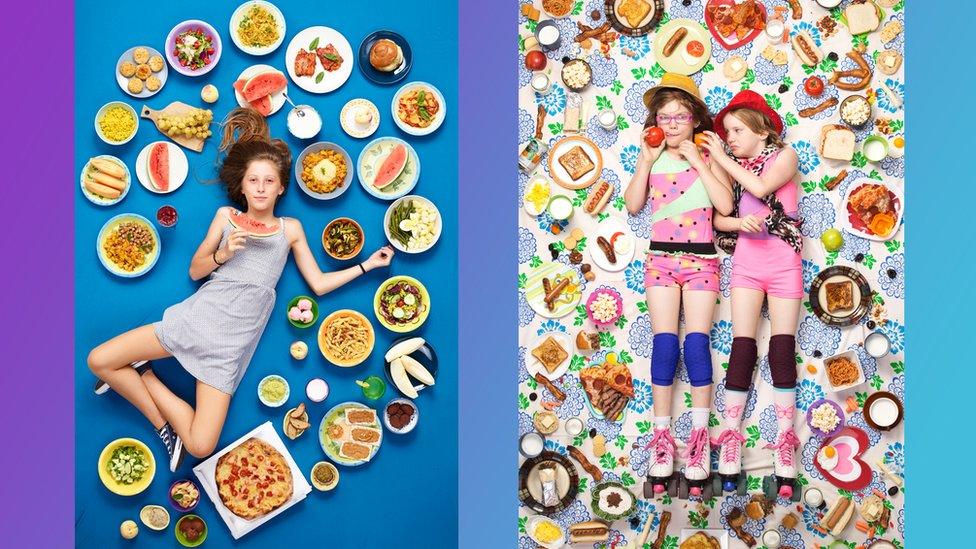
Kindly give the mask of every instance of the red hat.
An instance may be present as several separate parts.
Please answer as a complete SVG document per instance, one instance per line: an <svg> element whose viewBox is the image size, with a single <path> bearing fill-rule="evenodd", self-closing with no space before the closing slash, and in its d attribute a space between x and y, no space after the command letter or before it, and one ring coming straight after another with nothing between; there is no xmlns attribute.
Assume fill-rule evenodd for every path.
<svg viewBox="0 0 976 549"><path fill-rule="evenodd" d="M723 124L724 116L730 111L734 109L747 108L761 113L767 116L778 134L782 134L783 130L783 123L781 118L775 110L770 107L764 97L754 91L746 89L739 92L731 99L730 103L719 112L714 118L714 130L724 142L726 139L726 131Z"/></svg>

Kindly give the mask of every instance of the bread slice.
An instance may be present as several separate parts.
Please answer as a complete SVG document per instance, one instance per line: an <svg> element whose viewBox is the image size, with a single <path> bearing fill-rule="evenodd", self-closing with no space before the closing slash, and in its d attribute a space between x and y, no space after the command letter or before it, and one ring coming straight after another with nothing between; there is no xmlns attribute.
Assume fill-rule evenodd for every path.
<svg viewBox="0 0 976 549"><path fill-rule="evenodd" d="M854 305L853 300L853 281L847 281L828 283L825 286L826 290L827 308L829 313L840 311L853 309Z"/></svg>
<svg viewBox="0 0 976 549"><path fill-rule="evenodd" d="M577 145L572 148L558 158L558 162L565 168L567 172L574 181L578 180L596 168L593 162L581 146Z"/></svg>
<svg viewBox="0 0 976 549"><path fill-rule="evenodd" d="M847 25L851 34L856 35L873 31L879 28L881 22L876 7L873 2L864 2L866 3L852 4L845 9L845 16L847 20Z"/></svg>
<svg viewBox="0 0 976 549"><path fill-rule="evenodd" d="M626 18L629 26L636 29L651 10L651 5L647 2L643 0L624 0L617 8L618 14Z"/></svg>
<svg viewBox="0 0 976 549"><path fill-rule="evenodd" d="M829 124L824 126L821 130L820 153L824 158L850 162L853 158L856 146L856 137L853 131L844 126L833 124Z"/></svg>
<svg viewBox="0 0 976 549"><path fill-rule="evenodd" d="M548 336L538 347L532 350L532 354L546 369L551 374L569 357L568 353L552 336Z"/></svg>

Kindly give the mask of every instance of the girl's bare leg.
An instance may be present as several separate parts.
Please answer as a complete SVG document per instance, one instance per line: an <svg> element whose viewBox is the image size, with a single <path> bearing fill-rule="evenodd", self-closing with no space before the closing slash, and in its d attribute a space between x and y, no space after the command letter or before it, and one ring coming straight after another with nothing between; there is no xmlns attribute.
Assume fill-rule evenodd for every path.
<svg viewBox="0 0 976 549"><path fill-rule="evenodd" d="M141 377L130 365L134 362L142 360L157 360L171 355L161 346L152 325L144 325L117 336L93 349L88 356L88 366L96 376L110 385L112 389L136 407L152 424L158 431L166 422L152 398Z"/></svg>
<svg viewBox="0 0 976 549"><path fill-rule="evenodd" d="M731 290L732 329L734 337L742 337L757 338L758 323L761 313L762 304L766 294L760 290L738 287ZM772 318L772 303L774 298L770 297L770 312Z"/></svg>
<svg viewBox="0 0 976 549"><path fill-rule="evenodd" d="M795 335L799 318L801 307L801 299L782 298L770 296L768 298L771 323L771 335Z"/></svg>
<svg viewBox="0 0 976 549"><path fill-rule="evenodd" d="M183 441L184 448L195 457L202 458L208 456L214 451L228 411L231 395L222 392L200 381L196 382L196 410L167 388L152 372L147 372L143 377L145 386L164 417Z"/></svg>
<svg viewBox="0 0 976 549"><path fill-rule="evenodd" d="M654 334L665 333L677 334L681 296L681 290L676 287L652 286L647 288L646 292L651 320L651 326ZM665 417L670 416L672 391L672 386L652 384L652 390L653 408L655 417Z"/></svg>
<svg viewBox="0 0 976 549"><path fill-rule="evenodd" d="M699 333L710 334L717 298L716 292L697 290L688 290L683 292L685 328L687 333ZM712 384L691 388L692 402L692 407L710 409L711 403Z"/></svg>

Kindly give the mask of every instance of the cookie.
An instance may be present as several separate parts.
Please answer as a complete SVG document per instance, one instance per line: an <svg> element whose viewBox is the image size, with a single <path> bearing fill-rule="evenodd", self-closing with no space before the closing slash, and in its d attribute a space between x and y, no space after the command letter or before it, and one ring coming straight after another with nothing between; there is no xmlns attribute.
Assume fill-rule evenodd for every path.
<svg viewBox="0 0 976 549"><path fill-rule="evenodd" d="M125 61L119 66L119 71L121 75L127 78L130 78L134 76L136 71L136 65L130 61Z"/></svg>
<svg viewBox="0 0 976 549"><path fill-rule="evenodd" d="M134 61L138 64L142 64L146 63L149 59L150 55L148 49L144 47L136 47L133 52L133 57Z"/></svg>
<svg viewBox="0 0 976 549"><path fill-rule="evenodd" d="M161 55L154 55L148 60L148 64L150 68L153 72L158 72L162 70L164 65L164 61Z"/></svg>
<svg viewBox="0 0 976 549"><path fill-rule="evenodd" d="M133 77L129 79L127 88L130 93L134 94L138 94L142 92L144 88L144 85L142 80L136 77Z"/></svg>

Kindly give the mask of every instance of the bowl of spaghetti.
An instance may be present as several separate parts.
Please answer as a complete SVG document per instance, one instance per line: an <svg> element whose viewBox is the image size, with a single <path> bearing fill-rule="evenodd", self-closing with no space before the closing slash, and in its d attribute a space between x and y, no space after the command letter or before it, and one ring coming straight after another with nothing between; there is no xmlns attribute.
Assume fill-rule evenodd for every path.
<svg viewBox="0 0 976 549"><path fill-rule="evenodd" d="M832 391L837 392L861 385L866 381L863 370L858 355L853 351L847 351L825 358L823 362L823 370L828 386Z"/></svg>
<svg viewBox="0 0 976 549"><path fill-rule="evenodd" d="M361 364L370 354L373 349L375 341L375 334L371 323L365 316L354 310L344 309L333 312L324 319L320 326L318 334L318 342L321 353L330 362L341 367L351 367Z"/></svg>

